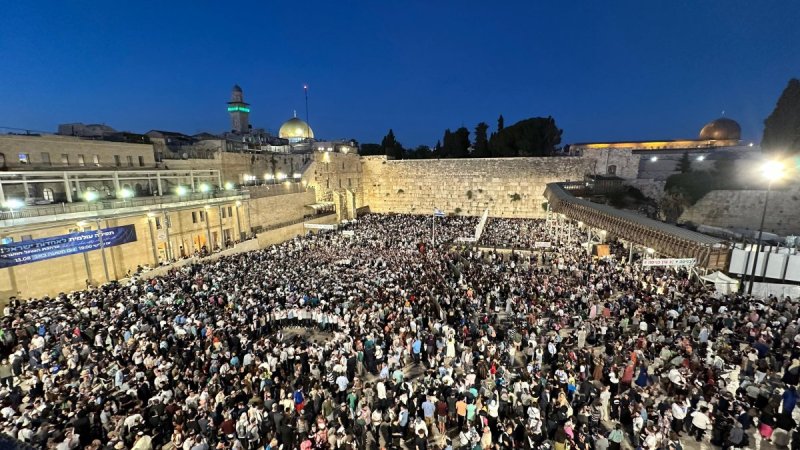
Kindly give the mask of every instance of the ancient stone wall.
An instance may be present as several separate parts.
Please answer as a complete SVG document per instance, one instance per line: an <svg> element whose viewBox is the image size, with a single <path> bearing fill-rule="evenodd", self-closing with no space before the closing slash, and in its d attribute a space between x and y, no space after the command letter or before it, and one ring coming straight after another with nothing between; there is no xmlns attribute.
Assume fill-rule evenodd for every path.
<svg viewBox="0 0 800 450"><path fill-rule="evenodd" d="M683 212L679 219L681 223L689 222L718 227L725 227L744 228L752 230L758 230L765 201L765 190L717 190L708 193L694 205ZM800 235L800 187L796 185L787 189L771 191L765 221L764 231L783 235Z"/></svg>
<svg viewBox="0 0 800 450"><path fill-rule="evenodd" d="M639 175L640 155L634 154L628 149L592 149L583 151L581 158L587 160L589 165L589 173L601 175L615 175L625 179L636 179Z"/></svg>
<svg viewBox="0 0 800 450"><path fill-rule="evenodd" d="M431 214L436 207L447 213L470 215L480 215L487 207L491 216L500 217L541 217L545 214L543 193L547 183L565 181L581 181L590 170L590 163L586 158L572 157L529 158L446 159L438 160L388 160L384 157L362 157L363 195L363 204L369 206L372 212L386 212Z"/></svg>

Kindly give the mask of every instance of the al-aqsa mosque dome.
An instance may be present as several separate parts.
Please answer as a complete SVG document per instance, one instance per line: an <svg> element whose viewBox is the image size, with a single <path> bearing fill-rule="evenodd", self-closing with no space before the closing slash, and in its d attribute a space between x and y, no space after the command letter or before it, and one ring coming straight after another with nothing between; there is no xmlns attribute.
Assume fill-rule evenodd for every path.
<svg viewBox="0 0 800 450"><path fill-rule="evenodd" d="M700 132L699 137L700 140L741 140L741 127L736 121L726 118L719 118L705 125Z"/></svg>
<svg viewBox="0 0 800 450"><path fill-rule="evenodd" d="M314 132L306 122L296 117L293 117L282 124L279 130L279 138L287 139L291 142L299 142L306 139L314 139Z"/></svg>

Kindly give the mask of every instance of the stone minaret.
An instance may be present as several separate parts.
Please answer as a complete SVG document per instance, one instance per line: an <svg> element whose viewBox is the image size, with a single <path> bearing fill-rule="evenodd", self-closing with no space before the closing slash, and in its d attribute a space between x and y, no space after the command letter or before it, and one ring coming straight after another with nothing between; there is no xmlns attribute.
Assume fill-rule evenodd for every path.
<svg viewBox="0 0 800 450"><path fill-rule="evenodd" d="M231 100L227 103L228 107L228 111L231 117L231 128L234 133L243 134L249 133L249 113L250 111L249 104L244 102L242 88L235 84L232 91Z"/></svg>

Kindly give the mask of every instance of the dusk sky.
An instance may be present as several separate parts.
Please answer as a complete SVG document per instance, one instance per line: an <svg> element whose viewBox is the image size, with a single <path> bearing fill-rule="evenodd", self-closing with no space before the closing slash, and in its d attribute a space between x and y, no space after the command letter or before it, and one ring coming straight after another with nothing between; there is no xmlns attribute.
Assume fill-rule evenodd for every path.
<svg viewBox="0 0 800 450"><path fill-rule="evenodd" d="M703 124L723 114L740 122L745 140L760 140L764 121L790 78L800 76L800 2L744 0L517 2L437 1L191 1L48 1L39 2L5 1L0 22L0 126L54 132L59 122L105 123L117 129L139 132L157 129L189 133L225 131L230 127L226 107L232 85L239 83L252 109L251 124L274 131L296 110L304 118L303 83L310 85L310 123L319 138L355 138L362 142L378 142L390 127L404 145L434 144L444 131L485 121L495 130L497 116L502 113L507 125L523 118L552 115L564 132L563 143L604 140L694 138Z"/></svg>

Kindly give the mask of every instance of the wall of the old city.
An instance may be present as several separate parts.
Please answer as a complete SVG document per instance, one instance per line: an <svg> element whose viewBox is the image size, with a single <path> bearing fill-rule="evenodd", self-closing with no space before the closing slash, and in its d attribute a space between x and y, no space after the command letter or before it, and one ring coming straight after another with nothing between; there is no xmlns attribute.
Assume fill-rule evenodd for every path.
<svg viewBox="0 0 800 450"><path fill-rule="evenodd" d="M587 159L575 157L551 158L498 158L476 159L410 160L388 160L384 157L363 157L362 161L363 181L363 202L374 212L420 213L429 215L436 207L447 213L457 213L467 215L480 215L488 207L490 216L501 217L543 217L545 212L541 204L545 201L543 194L547 183L565 181L580 181L590 170L590 163Z"/></svg>
<svg viewBox="0 0 800 450"><path fill-rule="evenodd" d="M709 192L694 205L685 210L678 220L683 223L688 222L718 227L744 228L758 231L764 205L766 191L760 190L718 190ZM796 186L782 190L778 189L771 191L764 226L765 231L782 235L800 235L800 186Z"/></svg>

